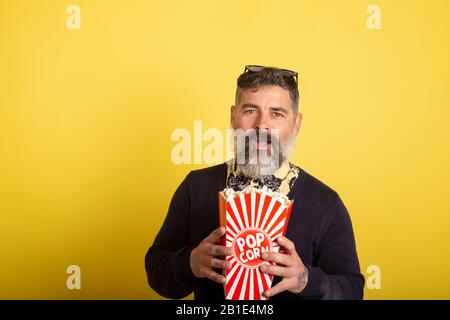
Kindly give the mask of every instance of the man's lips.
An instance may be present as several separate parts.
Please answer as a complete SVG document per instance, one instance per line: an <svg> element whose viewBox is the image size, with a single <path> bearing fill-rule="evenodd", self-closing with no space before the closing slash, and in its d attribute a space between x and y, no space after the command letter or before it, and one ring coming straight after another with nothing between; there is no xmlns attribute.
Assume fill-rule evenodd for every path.
<svg viewBox="0 0 450 320"><path fill-rule="evenodd" d="M257 142L256 143L256 148L260 150L266 150L272 145L270 144L272 143L263 141L259 141Z"/></svg>
<svg viewBox="0 0 450 320"><path fill-rule="evenodd" d="M267 150L271 148L271 135L267 134L268 135L259 133L256 138L250 139L250 144L254 145L257 150Z"/></svg>

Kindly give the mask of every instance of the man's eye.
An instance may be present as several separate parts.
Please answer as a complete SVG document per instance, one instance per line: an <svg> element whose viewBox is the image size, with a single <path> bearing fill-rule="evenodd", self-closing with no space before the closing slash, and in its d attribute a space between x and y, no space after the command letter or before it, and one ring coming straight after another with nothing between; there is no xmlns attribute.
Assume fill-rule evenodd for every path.
<svg viewBox="0 0 450 320"><path fill-rule="evenodd" d="M252 114L256 111L252 109L247 109L249 110L245 110L244 113L247 114Z"/></svg>
<svg viewBox="0 0 450 320"><path fill-rule="evenodd" d="M274 117L277 118L285 116L283 114L278 112L274 112Z"/></svg>

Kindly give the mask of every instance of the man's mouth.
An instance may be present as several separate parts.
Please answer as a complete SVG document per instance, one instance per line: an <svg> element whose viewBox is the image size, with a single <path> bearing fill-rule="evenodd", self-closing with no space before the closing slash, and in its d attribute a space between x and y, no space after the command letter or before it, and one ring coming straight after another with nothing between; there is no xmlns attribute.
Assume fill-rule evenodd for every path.
<svg viewBox="0 0 450 320"><path fill-rule="evenodd" d="M263 136L258 135L256 147L260 150L267 150L271 145L271 136L269 135L261 135Z"/></svg>
<svg viewBox="0 0 450 320"><path fill-rule="evenodd" d="M270 142L262 141L258 141L256 144L256 148L259 150L267 150L271 145L271 143Z"/></svg>
<svg viewBox="0 0 450 320"><path fill-rule="evenodd" d="M270 134L266 134L258 132L256 136L252 138L250 138L249 144L253 146L257 151L262 151L271 152L272 148L272 146L271 142L272 138Z"/></svg>

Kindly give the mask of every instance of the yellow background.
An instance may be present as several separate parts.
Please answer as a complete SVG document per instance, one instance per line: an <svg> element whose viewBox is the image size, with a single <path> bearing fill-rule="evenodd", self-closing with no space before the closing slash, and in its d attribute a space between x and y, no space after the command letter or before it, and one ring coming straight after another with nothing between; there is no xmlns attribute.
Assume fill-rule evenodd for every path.
<svg viewBox="0 0 450 320"><path fill-rule="evenodd" d="M186 128L192 133L195 119L203 121L203 129L218 128L224 131L229 127L229 107L233 103L236 79L245 64L273 65L299 71L303 122L293 162L338 191L352 216L362 270L373 264L380 266L382 290L365 290L366 299L450 299L449 165L450 1L364 1L360 0L326 1L112 1L101 0L43 1L0 0L0 298L87 299L99 298L156 299L161 298L147 286L144 265L144 256L165 216L169 201L175 189L189 171L206 165L173 165L170 156L173 145L169 135L177 128ZM81 266L81 290L67 290L66 285L66 267L72 264ZM366 8L373 3L382 9L382 30L368 30ZM81 7L81 30L68 30L66 9L71 3Z"/></svg>

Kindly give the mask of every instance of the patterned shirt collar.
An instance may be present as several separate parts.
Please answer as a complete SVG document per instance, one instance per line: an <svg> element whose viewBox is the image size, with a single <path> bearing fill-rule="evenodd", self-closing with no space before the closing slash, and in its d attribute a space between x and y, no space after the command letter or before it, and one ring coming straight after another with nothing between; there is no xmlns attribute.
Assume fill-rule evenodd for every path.
<svg viewBox="0 0 450 320"><path fill-rule="evenodd" d="M241 172L240 168L236 163L236 158L227 161L227 176L226 183L227 187L232 188L236 191L240 191L247 186L253 186L259 188L265 186L274 191L280 192L286 195L289 193L293 185L299 176L300 168L287 161L284 161L276 172L272 175L264 177L260 179L254 178L253 179L245 175Z"/></svg>

